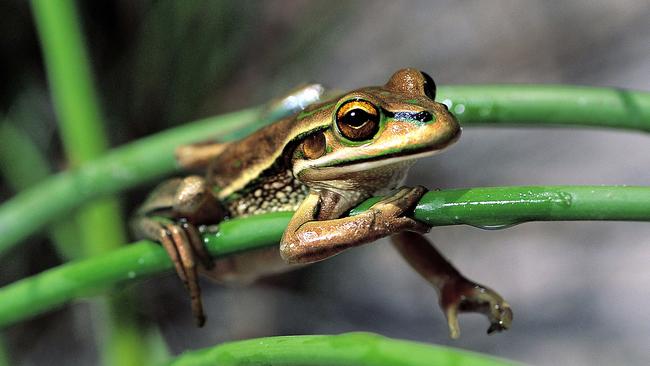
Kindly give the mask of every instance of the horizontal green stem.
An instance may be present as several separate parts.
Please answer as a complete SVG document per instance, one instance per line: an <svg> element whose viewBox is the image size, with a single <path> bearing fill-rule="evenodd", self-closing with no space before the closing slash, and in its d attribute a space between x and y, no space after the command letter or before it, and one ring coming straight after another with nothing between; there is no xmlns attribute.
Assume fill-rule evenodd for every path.
<svg viewBox="0 0 650 366"><path fill-rule="evenodd" d="M318 335L273 337L230 342L202 350L186 352L168 364L172 366L196 366L207 365L234 366L273 365L294 366L331 366L346 365L369 366L425 366L450 365L461 366L465 365L482 366L513 365L513 362L454 348L393 339L370 333L349 333L338 335Z"/></svg>
<svg viewBox="0 0 650 366"><path fill-rule="evenodd" d="M583 126L626 129L650 132L650 93L611 88L551 85L480 85L476 86L457 86L441 87L438 99L450 105L450 109L458 118L462 124L519 125L530 125Z"/></svg>
<svg viewBox="0 0 650 366"><path fill-rule="evenodd" d="M594 186L550 186L546 187L509 187L458 189L430 192L425 195L415 209L414 217L433 226L467 224L484 228L499 228L530 221L585 220L607 220L650 221L650 187ZM100 293L119 283L149 276L172 269L172 265L164 250L158 245L149 241L141 241L98 257L68 263L14 283L0 289L0 328L62 305L72 300ZM216 257L277 244L291 217L292 212L282 212L229 220L220 224L218 233L206 235L204 239L210 253ZM367 207L377 198L373 198L360 206Z"/></svg>
<svg viewBox="0 0 650 366"><path fill-rule="evenodd" d="M250 109L189 124L125 145L94 161L88 163L75 170L58 174L8 200L0 208L0 254L56 218L64 215L88 200L129 188L169 173L175 170L173 151L176 146L186 143L214 137L226 140L240 137L268 121L257 121L258 109ZM650 93L627 91L609 88L531 85L501 86L449 86L440 88L438 99L449 103L463 125L492 123L498 125L578 125L650 131Z"/></svg>
<svg viewBox="0 0 650 366"><path fill-rule="evenodd" d="M568 221L591 220L626 221L650 221L650 187L624 186L525 186L521 187L505 187L454 189L426 193L414 212L415 218L432 226L440 226L464 224L490 229L510 226L528 221ZM352 214L369 207L378 198L373 198L360 205Z"/></svg>
<svg viewBox="0 0 650 366"><path fill-rule="evenodd" d="M169 173L176 169L174 158L174 149L178 145L214 136L230 136L243 127L257 121L258 110L250 109L196 122L190 125L173 129L130 143L78 168L57 174L37 185L25 190L4 203L0 208L0 254L6 251L25 238L56 218L60 218L90 200L126 189Z"/></svg>

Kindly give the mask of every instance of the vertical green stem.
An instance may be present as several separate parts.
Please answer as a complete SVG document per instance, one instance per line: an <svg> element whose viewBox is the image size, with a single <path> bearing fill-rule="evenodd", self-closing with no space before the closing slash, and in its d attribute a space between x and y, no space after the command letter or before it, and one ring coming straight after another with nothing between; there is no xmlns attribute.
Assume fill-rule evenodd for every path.
<svg viewBox="0 0 650 366"><path fill-rule="evenodd" d="M50 88L60 127L61 136L70 165L74 168L87 161L97 158L107 150L109 144L105 132L97 96L93 84L90 66L84 45L76 11L72 0L32 0L32 6L42 46ZM118 202L115 198L110 197L97 200L80 209L76 218L82 243L89 244L84 248L85 254L91 256L100 254L116 248L126 241L126 236ZM98 315L99 319L105 318L108 322L99 327L107 331L107 341L102 343L101 352L105 364L136 365L146 364L147 359L145 348L138 342L121 342L122 339L139 339L140 330L131 325L126 326L118 320L122 315L133 311L124 304L130 303L108 298L109 307L108 314Z"/></svg>
<svg viewBox="0 0 650 366"><path fill-rule="evenodd" d="M0 141L4 142L0 146L0 172L15 191L19 192L46 178L51 172L48 162L30 138L7 119L0 122ZM73 222L68 220L59 220L50 226L48 233L60 256L68 260L81 257L77 232Z"/></svg>
<svg viewBox="0 0 650 366"><path fill-rule="evenodd" d="M71 165L76 166L85 161L98 156L107 149L108 145L102 125L102 120L91 77L91 73L74 5L71 0L32 0L32 7L38 29L52 97L61 126L60 130Z"/></svg>

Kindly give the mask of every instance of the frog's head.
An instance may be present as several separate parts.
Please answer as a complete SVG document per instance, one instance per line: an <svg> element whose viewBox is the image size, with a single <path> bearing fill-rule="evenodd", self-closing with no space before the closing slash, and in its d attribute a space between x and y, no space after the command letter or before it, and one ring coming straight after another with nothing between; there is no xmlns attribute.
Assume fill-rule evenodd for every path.
<svg viewBox="0 0 650 366"><path fill-rule="evenodd" d="M460 135L461 130L457 121L444 104L435 102L436 87L432 78L426 74L411 68L396 71L384 86L362 88L345 94L329 107L319 111L325 128L308 136L297 149L294 158L294 173L303 178L321 179L329 177L333 178L350 173L369 170L379 167L413 161L414 159L434 154L441 151L456 141Z"/></svg>

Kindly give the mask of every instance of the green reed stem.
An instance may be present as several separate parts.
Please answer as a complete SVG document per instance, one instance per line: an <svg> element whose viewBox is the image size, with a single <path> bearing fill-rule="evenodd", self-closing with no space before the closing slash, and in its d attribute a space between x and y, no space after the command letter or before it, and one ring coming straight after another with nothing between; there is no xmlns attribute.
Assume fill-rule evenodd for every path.
<svg viewBox="0 0 650 366"><path fill-rule="evenodd" d="M32 7L42 47L50 89L59 123L59 128L68 160L72 169L99 157L108 149L109 144L100 110L99 103L93 84L89 59L85 48L76 10L72 0L32 0ZM86 255L93 256L118 248L126 242L126 236L119 204L116 198L104 197L86 203L76 214L77 230ZM98 313L94 320L102 324L108 336L107 341L100 344L104 364L141 365L147 363L147 350L136 342L122 342L121 339L139 339L143 336L135 323L127 324L118 321L123 314L135 311L128 306L128 301L116 301L109 296L108 301L108 317ZM96 307L95 311L101 312L102 308Z"/></svg>
<svg viewBox="0 0 650 366"><path fill-rule="evenodd" d="M204 365L237 366L269 365L298 366L325 366L351 365L362 366L441 366L445 365L464 366L497 366L514 365L514 362L450 347L393 339L370 333L348 333L337 335L316 335L271 337L230 342L206 349L186 352L169 363L170 366L200 366Z"/></svg>
<svg viewBox="0 0 650 366"><path fill-rule="evenodd" d="M466 224L484 228L499 228L530 221L620 220L631 221L650 221L650 187L594 186L547 186L543 187L507 187L456 189L428 192L421 200L414 212L414 217L433 226ZM172 270L172 265L165 251L156 243L149 241L140 241L101 256L68 263L0 288L0 327L4 327L60 306L70 301L99 294L117 285ZM217 257L278 244L293 212L282 212L229 220L220 224L218 233L205 235L204 239L208 249L213 256ZM378 198L372 198L359 207L367 207Z"/></svg>
<svg viewBox="0 0 650 366"><path fill-rule="evenodd" d="M60 173L5 202L0 208L0 254L4 252L57 217L62 216L91 199L123 190L172 172L176 169L173 156L174 147L182 144L217 137L225 141L241 137L258 127L271 121L257 121L258 109L249 109L191 123L154 135L112 150L107 154L74 170ZM650 93L607 88L535 85L500 85L496 86L448 86L439 88L439 101L447 100L463 125L469 126L478 124L532 126L585 126L644 131L650 131Z"/></svg>

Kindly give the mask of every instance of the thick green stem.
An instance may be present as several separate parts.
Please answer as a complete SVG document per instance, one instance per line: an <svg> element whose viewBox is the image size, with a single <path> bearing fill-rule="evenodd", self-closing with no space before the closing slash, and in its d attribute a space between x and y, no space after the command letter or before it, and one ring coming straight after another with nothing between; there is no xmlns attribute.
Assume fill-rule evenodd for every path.
<svg viewBox="0 0 650 366"><path fill-rule="evenodd" d="M96 94L93 85L90 68L74 4L71 0L32 0L32 7L44 57L50 89L59 122L60 130L70 165L75 167L102 154L108 147Z"/></svg>
<svg viewBox="0 0 650 366"><path fill-rule="evenodd" d="M432 226L441 226L463 224L489 229L502 228L529 221L567 221L590 220L629 221L650 221L650 187L615 186L524 186L522 187L505 187L454 189L430 192L425 195L415 210L414 217ZM379 198L372 198L360 205L357 209L365 209ZM351 214L356 214L357 208Z"/></svg>
<svg viewBox="0 0 650 366"><path fill-rule="evenodd" d="M75 6L72 0L32 0L32 7L42 47L50 89L59 122L59 128L69 164L73 168L99 157L107 150L109 144L93 83L90 64L84 45ZM125 243L127 238L118 198L104 197L86 203L76 214L77 229L86 255L93 256L118 248ZM97 314L94 322L101 323L104 328L108 341L99 343L105 365L119 364L126 365L141 365L147 362L147 348L129 340L143 338L142 330L137 328L137 322L124 323L119 320L126 314L135 311L127 305L129 301L115 301L109 295L107 299L108 309L101 307L94 309L106 314Z"/></svg>
<svg viewBox="0 0 650 366"><path fill-rule="evenodd" d="M57 217L64 215L90 199L126 189L169 173L175 170L173 151L179 145L212 137L217 137L223 140L238 138L269 121L256 121L258 109L250 109L185 125L117 148L100 158L71 171L60 173L7 201L0 208L0 254L4 252ZM440 88L438 100L447 101L458 116L463 125L484 124L530 126L555 125L578 125L650 131L650 93L626 91L610 88L527 85L507 86L449 86Z"/></svg>
<svg viewBox="0 0 650 366"><path fill-rule="evenodd" d="M370 333L349 333L338 335L285 336L254 339L225 343L208 349L186 352L168 364L172 366L196 366L207 365L234 366L271 365L296 366L331 366L346 365L369 366L436 366L440 365L471 366L495 366L514 365L514 362L454 348L408 341L396 340Z"/></svg>
<svg viewBox="0 0 650 366"><path fill-rule="evenodd" d="M529 221L583 220L607 220L650 221L650 187L591 186L581 187L552 186L548 187L509 187L458 189L428 192L415 209L414 217L433 226L467 224L485 228L498 228ZM8 285L0 289L0 327L4 327L57 307L75 299L95 295L123 282L139 279L173 269L172 265L164 250L158 245L149 241L141 241L98 257L69 263ZM221 222L218 234L204 236L206 244L212 256L220 256L277 244L291 216L291 212L267 214ZM376 198L361 205L367 208Z"/></svg>
<svg viewBox="0 0 650 366"><path fill-rule="evenodd" d="M451 110L464 125L487 124L491 126L508 125L525 125L540 126L544 125L565 126L582 126L625 129L650 132L650 93L632 91L614 88L604 88L552 85L485 85L481 86L457 86L441 87L438 99L449 105Z"/></svg>

